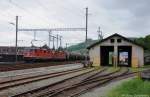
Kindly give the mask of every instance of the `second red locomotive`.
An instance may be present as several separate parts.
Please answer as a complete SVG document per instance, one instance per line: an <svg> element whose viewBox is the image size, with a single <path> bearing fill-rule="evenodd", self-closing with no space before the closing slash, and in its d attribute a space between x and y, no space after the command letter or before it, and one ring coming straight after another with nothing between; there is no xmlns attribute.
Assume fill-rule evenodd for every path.
<svg viewBox="0 0 150 97"><path fill-rule="evenodd" d="M29 48L25 49L23 54L25 62L26 61L31 61L35 62L36 61L70 61L81 60L85 60L85 59L87 56L79 54L74 53L70 53L62 50L56 50L41 48L37 48L33 47L35 48Z"/></svg>

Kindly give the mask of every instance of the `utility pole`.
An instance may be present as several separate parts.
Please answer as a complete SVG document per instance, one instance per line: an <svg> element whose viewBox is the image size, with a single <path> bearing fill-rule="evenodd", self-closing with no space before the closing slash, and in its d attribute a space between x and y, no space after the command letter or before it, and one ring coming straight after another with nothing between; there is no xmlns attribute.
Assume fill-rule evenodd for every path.
<svg viewBox="0 0 150 97"><path fill-rule="evenodd" d="M50 48L50 44L51 38L51 31L49 31L49 43L48 41L49 45L49 49Z"/></svg>
<svg viewBox="0 0 150 97"><path fill-rule="evenodd" d="M86 40L85 40L87 43L87 38L88 26L88 6L86 9Z"/></svg>
<svg viewBox="0 0 150 97"><path fill-rule="evenodd" d="M58 37L59 39L58 33L56 37L57 41L57 45L56 49L58 49L58 39L59 41Z"/></svg>
<svg viewBox="0 0 150 97"><path fill-rule="evenodd" d="M100 40L100 27L98 27L98 32L97 30L98 34L98 40Z"/></svg>
<svg viewBox="0 0 150 97"><path fill-rule="evenodd" d="M85 27L86 33L85 46L86 49L87 45L87 38L88 26L88 6L86 9L86 29ZM87 65L87 58L86 56L85 59L85 65ZM88 52L86 50L86 55L87 57Z"/></svg>
<svg viewBox="0 0 150 97"><path fill-rule="evenodd" d="M66 43L66 50L67 52L68 43Z"/></svg>
<svg viewBox="0 0 150 97"><path fill-rule="evenodd" d="M18 45L17 46L18 38L18 16L16 16L16 38L15 51L15 61L17 64L18 58L17 57Z"/></svg>
<svg viewBox="0 0 150 97"><path fill-rule="evenodd" d="M36 40L36 31L34 31L34 40Z"/></svg>
<svg viewBox="0 0 150 97"><path fill-rule="evenodd" d="M60 36L60 47L62 47L62 36Z"/></svg>
<svg viewBox="0 0 150 97"><path fill-rule="evenodd" d="M55 50L55 46L54 41L55 41L55 37L53 37L53 50Z"/></svg>

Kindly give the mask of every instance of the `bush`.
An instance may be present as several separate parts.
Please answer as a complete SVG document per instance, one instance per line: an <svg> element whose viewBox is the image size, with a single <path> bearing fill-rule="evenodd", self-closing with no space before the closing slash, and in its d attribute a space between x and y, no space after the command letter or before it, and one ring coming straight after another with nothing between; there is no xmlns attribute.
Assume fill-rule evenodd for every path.
<svg viewBox="0 0 150 97"><path fill-rule="evenodd" d="M120 85L109 92L108 97L150 97L150 81L144 81L138 78L135 78L135 79L125 82Z"/></svg>

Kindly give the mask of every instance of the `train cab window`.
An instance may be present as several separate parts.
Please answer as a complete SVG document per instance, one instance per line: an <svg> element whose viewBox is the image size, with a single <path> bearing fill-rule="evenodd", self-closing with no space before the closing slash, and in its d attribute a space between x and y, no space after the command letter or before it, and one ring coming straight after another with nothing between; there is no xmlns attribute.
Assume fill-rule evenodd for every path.
<svg viewBox="0 0 150 97"><path fill-rule="evenodd" d="M3 49L3 52L5 52L5 49Z"/></svg>
<svg viewBox="0 0 150 97"><path fill-rule="evenodd" d="M8 49L6 49L6 52L8 52Z"/></svg>
<svg viewBox="0 0 150 97"><path fill-rule="evenodd" d="M110 42L113 43L116 41L114 39L110 39Z"/></svg>
<svg viewBox="0 0 150 97"><path fill-rule="evenodd" d="M34 52L37 53L37 50L35 48Z"/></svg>
<svg viewBox="0 0 150 97"><path fill-rule="evenodd" d="M121 43L121 39L117 39L117 42L120 43Z"/></svg>
<svg viewBox="0 0 150 97"><path fill-rule="evenodd" d="M43 52L46 53L45 49Z"/></svg>

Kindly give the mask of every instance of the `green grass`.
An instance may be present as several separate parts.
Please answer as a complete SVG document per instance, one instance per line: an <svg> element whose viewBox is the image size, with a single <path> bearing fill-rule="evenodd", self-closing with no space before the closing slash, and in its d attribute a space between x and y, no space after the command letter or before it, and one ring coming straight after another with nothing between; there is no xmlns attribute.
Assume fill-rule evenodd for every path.
<svg viewBox="0 0 150 97"><path fill-rule="evenodd" d="M120 69L119 68L119 67L116 68L112 67L108 67L110 68L106 71L111 72L115 71Z"/></svg>
<svg viewBox="0 0 150 97"><path fill-rule="evenodd" d="M124 82L120 85L114 88L109 92L107 97L143 97L143 96L139 96L141 95L145 95L144 96L145 97L150 97L150 81L144 81L138 78L137 78ZM138 96L135 96L136 95Z"/></svg>
<svg viewBox="0 0 150 97"><path fill-rule="evenodd" d="M146 65L143 66L146 68L150 67L150 64Z"/></svg>
<svg viewBox="0 0 150 97"><path fill-rule="evenodd" d="M130 70L134 72L138 71L142 71L147 69L150 68L150 65L144 65L144 67L137 68L129 67Z"/></svg>
<svg viewBox="0 0 150 97"><path fill-rule="evenodd" d="M147 68L131 68L133 67L129 68L132 72L142 71L146 69Z"/></svg>

